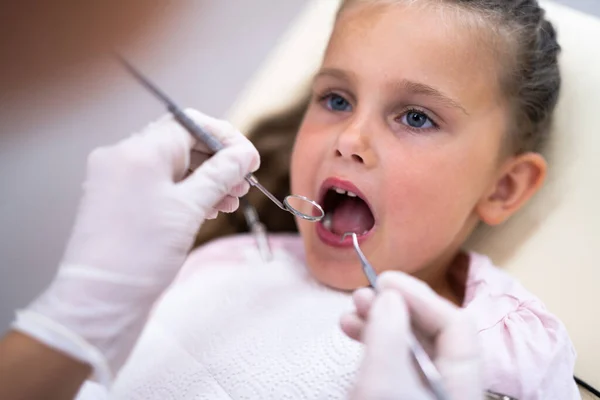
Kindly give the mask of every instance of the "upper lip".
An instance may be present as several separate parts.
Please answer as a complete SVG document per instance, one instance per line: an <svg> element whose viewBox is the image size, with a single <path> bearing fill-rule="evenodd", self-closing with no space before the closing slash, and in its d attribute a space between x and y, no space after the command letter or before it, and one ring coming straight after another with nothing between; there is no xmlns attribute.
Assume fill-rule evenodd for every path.
<svg viewBox="0 0 600 400"><path fill-rule="evenodd" d="M362 200L366 203L369 209L375 218L375 214L373 208L367 198L360 189L355 186L352 182L340 178L332 177L326 179L322 184L320 189L318 198L320 204L323 204L326 194L330 189L337 188L354 193Z"/></svg>

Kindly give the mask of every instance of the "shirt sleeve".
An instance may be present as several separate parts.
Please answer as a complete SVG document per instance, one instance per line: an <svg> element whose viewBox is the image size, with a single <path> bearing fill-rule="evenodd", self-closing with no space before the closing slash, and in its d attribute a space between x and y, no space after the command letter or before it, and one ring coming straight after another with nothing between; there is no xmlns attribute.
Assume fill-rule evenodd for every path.
<svg viewBox="0 0 600 400"><path fill-rule="evenodd" d="M480 329L479 335L483 350L483 364L484 380L488 389L524 400L568 400L581 398L573 377L576 355L565 328L559 320L547 311L541 302L533 300L525 303L517 303L516 307L491 326Z"/></svg>

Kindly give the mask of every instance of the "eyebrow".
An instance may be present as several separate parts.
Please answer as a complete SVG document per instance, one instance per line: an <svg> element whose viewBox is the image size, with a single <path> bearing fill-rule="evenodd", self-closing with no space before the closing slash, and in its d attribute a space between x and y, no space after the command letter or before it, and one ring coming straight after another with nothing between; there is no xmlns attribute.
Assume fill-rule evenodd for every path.
<svg viewBox="0 0 600 400"><path fill-rule="evenodd" d="M352 80L353 76L353 74L352 73L348 73L342 70L334 68L322 68L316 75L314 79L316 80L317 78L321 77L328 76L344 80Z"/></svg>
<svg viewBox="0 0 600 400"><path fill-rule="evenodd" d="M464 114L469 115L466 109L457 101L446 95L437 89L431 86L422 83L406 80L402 80L398 86L406 91L431 97L442 103L454 108L460 109Z"/></svg>
<svg viewBox="0 0 600 400"><path fill-rule="evenodd" d="M447 106L461 110L464 114L469 115L466 109L457 101L435 88L426 84L405 79L398 82L391 84L399 90L409 92L414 94L428 96ZM353 74L339 69L329 68L324 68L315 76L315 80L320 77L328 76L347 81L352 81L354 78Z"/></svg>

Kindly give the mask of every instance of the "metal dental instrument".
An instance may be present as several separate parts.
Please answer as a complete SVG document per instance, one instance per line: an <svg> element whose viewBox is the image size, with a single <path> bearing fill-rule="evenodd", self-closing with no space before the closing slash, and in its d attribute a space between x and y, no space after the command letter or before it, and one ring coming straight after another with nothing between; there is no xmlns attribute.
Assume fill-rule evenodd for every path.
<svg viewBox="0 0 600 400"><path fill-rule="evenodd" d="M343 241L347 236L352 236L353 244L355 250L360 260L362 268L368 280L370 285L373 289L377 290L376 282L377 280L377 275L375 271L360 248L358 243L357 234L355 233L345 233L342 238Z"/></svg>
<svg viewBox="0 0 600 400"><path fill-rule="evenodd" d="M147 89L165 104L176 120L197 139L205 144L209 149L215 153L224 148L223 144L219 142L216 138L189 118L180 107L175 104L168 96L159 89L144 76L125 59L117 54L117 57L128 71ZM318 203L303 196L295 195L289 195L281 202L263 186L259 183L256 177L252 174L248 174L245 178L248 183L258 189L282 210L287 211L300 218L313 222L320 221L324 216L324 210Z"/></svg>
<svg viewBox="0 0 600 400"><path fill-rule="evenodd" d="M249 202L246 198L242 197L240 200L240 207L242 210L248 226L254 238L262 259L266 262L270 262L273 258L272 251L268 239L266 228L259 220L256 210Z"/></svg>
<svg viewBox="0 0 600 400"><path fill-rule="evenodd" d="M434 395L437 400L449 400L443 385L442 377L436 367L431 360L424 349L411 332L409 332L408 343L414 358L420 368ZM377 274L361 250L359 245L356 233L345 233L342 238L343 241L347 236L352 236L353 246L360 260L362 268L372 288L377 291L376 281L377 279Z"/></svg>
<svg viewBox="0 0 600 400"><path fill-rule="evenodd" d="M444 389L441 375L421 345L411 333L408 339L409 345L414 358L419 366L437 400L450 400ZM375 271L361 250L359 245L356 233L345 233L342 238L343 241L347 236L352 236L354 248L360 260L362 268L372 288L377 291L376 283L377 275ZM518 400L510 396L489 391L485 391L486 400Z"/></svg>

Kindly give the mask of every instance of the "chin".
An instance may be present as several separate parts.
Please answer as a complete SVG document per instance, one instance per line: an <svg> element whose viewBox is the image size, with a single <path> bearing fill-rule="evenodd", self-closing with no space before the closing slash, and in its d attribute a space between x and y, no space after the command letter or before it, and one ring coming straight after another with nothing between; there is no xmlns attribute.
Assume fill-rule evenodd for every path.
<svg viewBox="0 0 600 400"><path fill-rule="evenodd" d="M307 234L302 232L305 249L307 267L312 276L320 283L333 289L344 291L353 291L362 287L370 286L368 281L362 270L360 263L355 253L352 249L336 249L333 251L323 246L318 237L314 234Z"/></svg>

